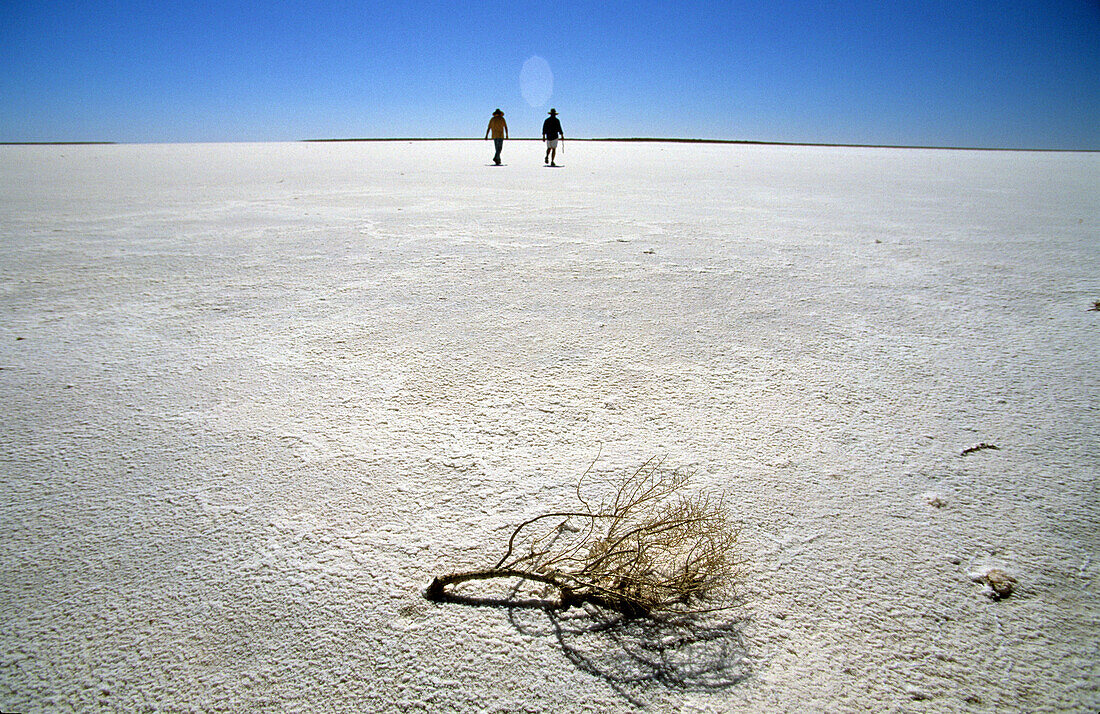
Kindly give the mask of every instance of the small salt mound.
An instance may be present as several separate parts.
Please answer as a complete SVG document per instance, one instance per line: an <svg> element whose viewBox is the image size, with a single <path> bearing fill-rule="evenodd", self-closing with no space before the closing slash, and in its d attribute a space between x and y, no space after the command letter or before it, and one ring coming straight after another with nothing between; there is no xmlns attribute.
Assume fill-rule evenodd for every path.
<svg viewBox="0 0 1100 714"><path fill-rule="evenodd" d="M945 498L941 493L929 491L922 494L922 497L928 505L938 508L943 508L947 503Z"/></svg>
<svg viewBox="0 0 1100 714"><path fill-rule="evenodd" d="M983 594L994 600L1000 600L1011 595L1017 582L1017 578L1003 569L995 567L988 567L969 573L971 581L984 583Z"/></svg>

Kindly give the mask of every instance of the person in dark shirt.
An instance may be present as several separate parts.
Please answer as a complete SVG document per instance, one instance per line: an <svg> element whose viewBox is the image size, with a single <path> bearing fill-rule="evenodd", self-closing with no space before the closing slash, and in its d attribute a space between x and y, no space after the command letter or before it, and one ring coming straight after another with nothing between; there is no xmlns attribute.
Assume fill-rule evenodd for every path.
<svg viewBox="0 0 1100 714"><path fill-rule="evenodd" d="M543 161L551 166L556 166L555 160L559 137L564 140L564 134L560 122L557 117L556 109L551 108L549 112L549 116L544 122L542 129L542 137L546 141L547 147L546 155Z"/></svg>

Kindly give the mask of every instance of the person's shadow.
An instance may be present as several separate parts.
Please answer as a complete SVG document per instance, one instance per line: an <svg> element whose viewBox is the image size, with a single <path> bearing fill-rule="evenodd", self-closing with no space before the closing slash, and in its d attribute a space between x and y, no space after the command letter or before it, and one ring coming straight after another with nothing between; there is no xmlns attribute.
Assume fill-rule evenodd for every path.
<svg viewBox="0 0 1100 714"><path fill-rule="evenodd" d="M563 610L557 601L534 598L520 599L516 588L506 595L491 597L469 596L448 592L439 601L466 605L507 609L510 622L520 633L537 637L553 636L565 656L578 668L607 682L621 695L636 706L646 706L641 694L648 686L659 685L689 691L714 691L734 686L750 676L751 670L742 635L746 619L736 616L733 608L706 613L689 613L656 617L628 617L616 611L598 607L588 603Z"/></svg>

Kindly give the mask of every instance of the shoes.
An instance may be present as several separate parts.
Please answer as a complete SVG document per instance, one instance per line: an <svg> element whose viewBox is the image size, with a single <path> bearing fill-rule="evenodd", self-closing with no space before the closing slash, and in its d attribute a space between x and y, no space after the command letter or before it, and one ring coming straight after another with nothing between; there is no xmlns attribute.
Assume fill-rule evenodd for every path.
<svg viewBox="0 0 1100 714"><path fill-rule="evenodd" d="M548 156L544 158L544 162L545 164L549 164L549 158Z"/></svg>
<svg viewBox="0 0 1100 714"><path fill-rule="evenodd" d="M552 162L550 164L551 167L555 167L557 166L556 163Z"/></svg>

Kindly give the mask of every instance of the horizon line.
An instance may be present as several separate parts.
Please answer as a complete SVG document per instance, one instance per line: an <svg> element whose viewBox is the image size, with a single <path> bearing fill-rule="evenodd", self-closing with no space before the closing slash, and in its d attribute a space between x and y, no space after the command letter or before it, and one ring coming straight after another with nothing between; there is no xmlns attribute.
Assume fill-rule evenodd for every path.
<svg viewBox="0 0 1100 714"><path fill-rule="evenodd" d="M746 140L699 138L652 137L578 137L576 138L563 138L563 141L638 143L678 143L736 145L792 146L847 148L872 148L962 151L1046 152L1065 153L1100 153L1100 149L999 147L977 146L952 146L888 144L810 142L786 141ZM362 138L338 138L304 139L299 141L307 143L431 141L482 141L477 137L366 137ZM537 137L517 137L507 139L513 141L544 141Z"/></svg>
<svg viewBox="0 0 1100 714"><path fill-rule="evenodd" d="M1100 149L1003 147L975 146L849 143L715 139L708 138L643 137L577 137L562 140L589 142L640 143L664 143L812 147L841 148L865 148L964 151L1042 152L1053 153L1100 153ZM155 142L77 141L0 141L0 146L89 146L104 145L198 143L321 143L364 142L431 142L454 141L482 141L480 137L350 137L346 138L315 138L269 142L237 141ZM508 141L543 141L537 137L509 137Z"/></svg>

